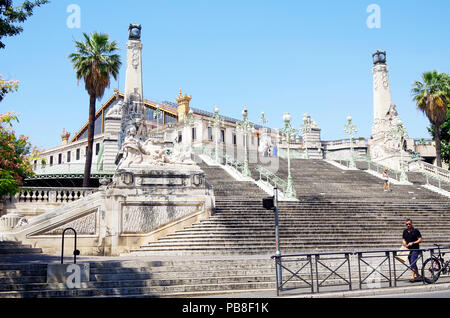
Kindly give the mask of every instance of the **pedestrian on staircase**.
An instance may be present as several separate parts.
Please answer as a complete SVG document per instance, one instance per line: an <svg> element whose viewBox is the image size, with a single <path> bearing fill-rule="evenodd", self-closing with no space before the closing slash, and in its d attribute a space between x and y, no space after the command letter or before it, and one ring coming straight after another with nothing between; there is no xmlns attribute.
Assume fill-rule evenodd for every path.
<svg viewBox="0 0 450 318"><path fill-rule="evenodd" d="M389 180L388 169L385 169L383 172L382 176L384 180L384 191L386 192L391 191L390 188L390 184Z"/></svg>
<svg viewBox="0 0 450 318"><path fill-rule="evenodd" d="M415 282L420 281L420 276L418 272L417 262L420 254L420 243L422 243L422 236L419 230L413 227L412 220L408 218L405 223L407 228L403 232L403 237L402 242L403 246L409 249L410 251L408 258L412 272L412 276L409 282Z"/></svg>

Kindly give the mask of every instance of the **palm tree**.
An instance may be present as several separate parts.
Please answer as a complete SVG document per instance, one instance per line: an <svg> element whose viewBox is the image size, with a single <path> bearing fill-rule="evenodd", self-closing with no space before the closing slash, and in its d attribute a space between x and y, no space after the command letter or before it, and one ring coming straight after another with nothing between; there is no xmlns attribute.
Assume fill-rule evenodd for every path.
<svg viewBox="0 0 450 318"><path fill-rule="evenodd" d="M442 168L441 155L440 126L446 121L447 108L450 101L450 77L444 73L440 73L436 71L426 72L422 74L422 81L415 81L415 82L411 91L413 98L417 105L418 109L425 113L431 123L434 127L434 132L436 147L436 152L437 166Z"/></svg>
<svg viewBox="0 0 450 318"><path fill-rule="evenodd" d="M109 87L111 74L117 81L119 70L121 65L120 56L114 53L118 50L118 44L116 41L110 42L108 35L94 32L90 36L83 32L85 41L75 41L76 47L76 52L69 55L69 59L72 61L78 82L83 79L85 83L85 88L90 96L88 128L88 144L84 174L83 187L88 187L90 179L92 162L94 133L95 116L96 108L96 99L101 100L107 87Z"/></svg>

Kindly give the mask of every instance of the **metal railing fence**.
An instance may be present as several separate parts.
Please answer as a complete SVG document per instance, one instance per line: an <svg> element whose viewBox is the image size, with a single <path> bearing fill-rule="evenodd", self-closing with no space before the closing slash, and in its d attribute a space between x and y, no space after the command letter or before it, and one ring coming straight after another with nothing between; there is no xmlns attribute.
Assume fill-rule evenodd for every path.
<svg viewBox="0 0 450 318"><path fill-rule="evenodd" d="M419 249L418 257L414 263L410 264L408 256L400 257L406 250L389 250L342 252L314 253L275 255L271 257L275 262L275 268L282 268L280 272L276 271L276 287L277 297L282 292L298 291L307 289L310 293L345 291L398 287L405 282L410 282L412 265L417 265L419 275L422 275L422 269L427 260L438 255L437 248ZM444 262L440 268L438 278L444 278L443 282L449 282L450 272L450 260L448 264ZM439 247L439 251L450 255L450 246ZM428 283L422 278L421 284Z"/></svg>

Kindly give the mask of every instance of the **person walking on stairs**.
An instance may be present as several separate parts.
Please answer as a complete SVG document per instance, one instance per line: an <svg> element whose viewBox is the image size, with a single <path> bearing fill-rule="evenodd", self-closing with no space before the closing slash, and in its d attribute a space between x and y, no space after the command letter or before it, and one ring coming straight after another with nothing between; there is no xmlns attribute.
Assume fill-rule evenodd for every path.
<svg viewBox="0 0 450 318"><path fill-rule="evenodd" d="M417 262L420 254L420 243L422 243L422 236L419 230L413 227L412 220L408 218L405 223L407 228L403 231L402 242L403 246L409 249L410 251L408 258L412 272L412 276L409 282L415 282L420 281L420 276L418 272Z"/></svg>
<svg viewBox="0 0 450 318"><path fill-rule="evenodd" d="M391 191L390 188L390 184L389 180L388 169L385 169L383 172L382 176L384 180L384 191L386 192Z"/></svg>

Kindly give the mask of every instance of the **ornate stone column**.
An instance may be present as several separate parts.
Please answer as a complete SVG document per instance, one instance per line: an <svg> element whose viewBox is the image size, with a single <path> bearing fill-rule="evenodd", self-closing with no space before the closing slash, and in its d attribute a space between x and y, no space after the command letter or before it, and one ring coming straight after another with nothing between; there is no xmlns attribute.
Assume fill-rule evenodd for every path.
<svg viewBox="0 0 450 318"><path fill-rule="evenodd" d="M143 45L140 38L141 34L141 26L136 24L131 24L129 28L129 40L126 45L127 51L126 76L125 89L125 103L138 102L143 102L142 59L142 53Z"/></svg>
<svg viewBox="0 0 450 318"><path fill-rule="evenodd" d="M384 119L392 104L392 98L389 79L389 69L386 63L386 52L381 52L383 51L379 50L373 54L374 66L372 70L373 74L373 100L374 118L374 122Z"/></svg>
<svg viewBox="0 0 450 318"><path fill-rule="evenodd" d="M398 113L396 109L396 105L392 104L392 98L388 73L389 69L386 63L386 52L379 50L373 54L373 60L374 66L372 70L373 74L373 98L374 122L372 128L372 135L369 141L369 149L371 160L382 164L392 169L398 169L401 155L401 148L396 140L392 135L392 131L396 124L393 124L399 120Z"/></svg>

